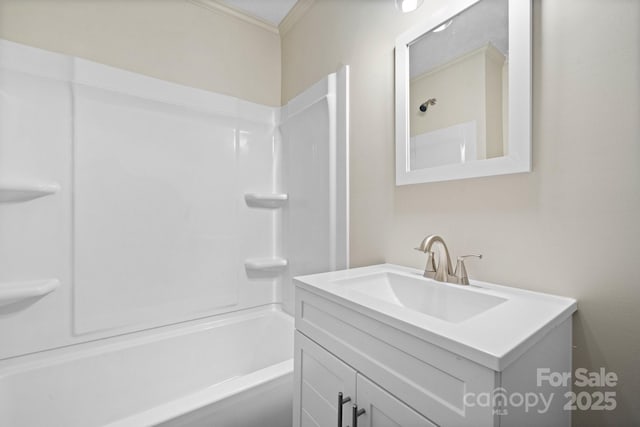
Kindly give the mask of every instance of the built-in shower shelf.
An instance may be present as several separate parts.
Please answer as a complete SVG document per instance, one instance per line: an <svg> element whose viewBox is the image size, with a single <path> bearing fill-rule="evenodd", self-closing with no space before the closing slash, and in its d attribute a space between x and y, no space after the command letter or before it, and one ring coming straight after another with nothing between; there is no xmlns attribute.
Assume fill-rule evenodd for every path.
<svg viewBox="0 0 640 427"><path fill-rule="evenodd" d="M283 193L245 193L245 200L248 206L252 207L269 208L273 209L282 207L286 203L288 199L288 195Z"/></svg>
<svg viewBox="0 0 640 427"><path fill-rule="evenodd" d="M60 187L57 183L45 184L10 184L0 183L0 202L21 202L30 200L54 194L60 191Z"/></svg>
<svg viewBox="0 0 640 427"><path fill-rule="evenodd" d="M41 297L48 294L58 288L60 284L59 280L53 279L43 280L19 282L0 282L0 307L33 298Z"/></svg>
<svg viewBox="0 0 640 427"><path fill-rule="evenodd" d="M255 271L274 272L280 271L284 269L288 265L288 261L285 259L277 257L267 257L265 258L250 258L245 260L245 265L246 269Z"/></svg>

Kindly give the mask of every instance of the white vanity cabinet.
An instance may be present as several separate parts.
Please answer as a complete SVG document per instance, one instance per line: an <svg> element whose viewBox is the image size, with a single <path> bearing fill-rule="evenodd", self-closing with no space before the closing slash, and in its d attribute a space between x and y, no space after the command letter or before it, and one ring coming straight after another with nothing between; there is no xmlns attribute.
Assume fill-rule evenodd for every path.
<svg viewBox="0 0 640 427"><path fill-rule="evenodd" d="M366 411L357 426L401 426L405 427L441 425L446 426L494 426L493 408L464 408L464 390L478 392L491 390L496 382L494 372L408 335L402 332L307 291L296 288L296 308L294 418L294 427L332 427L338 425L338 392L352 399L343 406L342 427L352 426L352 407L354 403Z"/></svg>
<svg viewBox="0 0 640 427"><path fill-rule="evenodd" d="M350 275L376 274L380 271L415 276L415 272L403 267L384 265L327 274L328 280L322 274L295 278L295 318L294 427L354 427L352 407L364 412L357 418L357 426L378 427L400 426L407 427L436 426L475 427L570 426L572 413L563 409L565 401L564 394L571 388L537 384L538 367L553 372L571 372L571 314L575 309L575 300L559 301L559 310L543 328L531 327L529 334L503 355L479 351L434 332L439 327L453 333L474 324L474 318L449 326L431 316L427 319L406 310L387 307L346 289ZM518 298L531 299L530 313L543 313L545 298L561 298L499 288L496 292L487 287L487 294L502 295L505 300L504 307L486 315L495 316L512 310L507 303L523 312ZM502 405L500 400L492 399L501 389L507 397L517 394L535 393L546 398L553 394L554 400L547 406ZM500 341L501 331L521 327L519 318L511 318L512 324L495 325L496 340ZM342 421L339 425L339 393L348 401L342 405ZM479 314L475 323L488 321Z"/></svg>
<svg viewBox="0 0 640 427"><path fill-rule="evenodd" d="M294 400L294 426L340 426L344 427L353 426L353 404L357 405L356 411L365 409L358 417L357 426L376 427L404 426L431 427L435 425L380 387L299 332L295 332L296 375L295 382L297 390ZM342 414L339 413L340 395L342 396Z"/></svg>

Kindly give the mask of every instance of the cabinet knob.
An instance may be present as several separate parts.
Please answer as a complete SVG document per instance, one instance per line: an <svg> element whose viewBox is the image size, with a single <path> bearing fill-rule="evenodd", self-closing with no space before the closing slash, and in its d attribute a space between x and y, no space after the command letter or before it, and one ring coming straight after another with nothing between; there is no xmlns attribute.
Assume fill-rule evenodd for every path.
<svg viewBox="0 0 640 427"><path fill-rule="evenodd" d="M345 397L343 397L343 393L339 391L338 396L338 427L342 427L343 409L343 405L346 403L351 401L351 399L349 396Z"/></svg>
<svg viewBox="0 0 640 427"><path fill-rule="evenodd" d="M357 427L358 425L358 417L364 414L366 409L362 408L358 408L358 406L357 405L353 405L352 410L352 425L353 427Z"/></svg>

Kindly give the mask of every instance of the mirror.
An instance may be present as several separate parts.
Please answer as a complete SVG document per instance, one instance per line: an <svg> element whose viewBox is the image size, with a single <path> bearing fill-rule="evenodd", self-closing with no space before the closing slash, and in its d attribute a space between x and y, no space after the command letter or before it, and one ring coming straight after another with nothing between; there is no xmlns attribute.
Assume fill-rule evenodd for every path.
<svg viewBox="0 0 640 427"><path fill-rule="evenodd" d="M531 0L456 0L449 1L426 22L400 36L396 43L396 185L450 180L531 171Z"/></svg>

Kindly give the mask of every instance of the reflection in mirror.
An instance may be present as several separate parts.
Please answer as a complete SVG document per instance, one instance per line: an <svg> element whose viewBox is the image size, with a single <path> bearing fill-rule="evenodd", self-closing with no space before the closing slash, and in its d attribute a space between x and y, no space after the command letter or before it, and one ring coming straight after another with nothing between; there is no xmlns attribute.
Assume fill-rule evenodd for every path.
<svg viewBox="0 0 640 427"><path fill-rule="evenodd" d="M508 0L482 0L428 32L409 44L409 137L409 171L446 165L465 163L508 155L508 99L509 59Z"/></svg>

